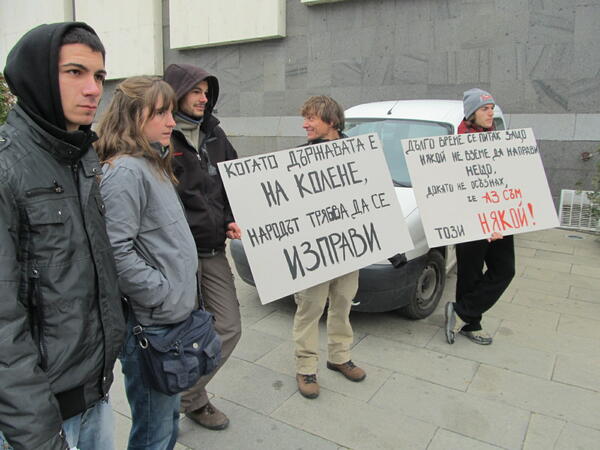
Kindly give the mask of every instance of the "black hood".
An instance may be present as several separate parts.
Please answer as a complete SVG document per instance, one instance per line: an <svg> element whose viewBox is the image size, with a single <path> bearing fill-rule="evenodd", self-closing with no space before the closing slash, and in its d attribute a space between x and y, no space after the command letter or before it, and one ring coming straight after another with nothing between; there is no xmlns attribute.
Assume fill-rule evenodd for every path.
<svg viewBox="0 0 600 450"><path fill-rule="evenodd" d="M95 34L94 30L86 24L81 22L65 22L41 25L27 32L12 49L8 55L4 75L11 92L17 97L18 103L28 115L45 130L56 137L79 147L89 140L92 126L81 126L79 131L71 133L66 133L66 123L62 107L58 77L58 66L60 46L62 38L66 32L75 27L84 28Z"/></svg>
<svg viewBox="0 0 600 450"><path fill-rule="evenodd" d="M166 69L164 75L164 79L175 91L178 103L192 88L202 81L206 81L208 85L208 102L204 114L204 120L211 115L219 96L219 84L217 78L201 68L188 64L171 64Z"/></svg>

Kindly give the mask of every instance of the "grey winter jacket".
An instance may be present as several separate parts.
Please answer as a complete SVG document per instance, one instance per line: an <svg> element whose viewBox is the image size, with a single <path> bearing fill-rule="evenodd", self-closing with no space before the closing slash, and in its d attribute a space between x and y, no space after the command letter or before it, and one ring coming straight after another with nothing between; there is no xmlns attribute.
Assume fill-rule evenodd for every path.
<svg viewBox="0 0 600 450"><path fill-rule="evenodd" d="M166 175L161 176L147 159L123 155L104 165L104 175L101 182L101 191L106 207L106 217L108 233L114 252L121 291L129 298L138 321L145 326L177 323L186 319L195 306L197 291L196 271L198 266L196 247L179 200L173 185Z"/></svg>
<svg viewBox="0 0 600 450"><path fill-rule="evenodd" d="M41 129L20 107L16 106L9 114L7 124L0 128L0 428L14 449L63 449L67 442L59 434L64 420L85 410L107 395L113 378L112 368L123 341L125 326L112 251L105 229L103 204L97 179L101 172L96 154L91 147L81 151Z"/></svg>

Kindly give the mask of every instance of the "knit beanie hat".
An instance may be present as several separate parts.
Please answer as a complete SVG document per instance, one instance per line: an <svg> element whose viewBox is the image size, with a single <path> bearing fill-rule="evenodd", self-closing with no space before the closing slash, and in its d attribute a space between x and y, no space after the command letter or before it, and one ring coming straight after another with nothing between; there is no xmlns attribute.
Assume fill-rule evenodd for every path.
<svg viewBox="0 0 600 450"><path fill-rule="evenodd" d="M464 92L463 100L464 112L464 117L467 119L476 111L481 107L485 105L490 104L495 105L495 101L491 94L478 88L474 88L468 90Z"/></svg>

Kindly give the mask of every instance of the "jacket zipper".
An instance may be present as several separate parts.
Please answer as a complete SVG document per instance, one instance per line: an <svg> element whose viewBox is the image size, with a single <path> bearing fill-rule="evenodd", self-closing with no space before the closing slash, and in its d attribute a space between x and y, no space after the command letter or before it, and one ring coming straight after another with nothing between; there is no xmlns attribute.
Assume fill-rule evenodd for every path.
<svg viewBox="0 0 600 450"><path fill-rule="evenodd" d="M26 191L25 196L30 197L47 193L55 193L60 194L64 192L63 186L59 185L57 181L53 179L53 186L45 187L39 187Z"/></svg>
<svg viewBox="0 0 600 450"><path fill-rule="evenodd" d="M43 324L44 320L43 316L42 307L40 304L40 291L39 280L40 276L38 266L33 266L31 272L31 278L33 287L30 302L32 309L34 339L37 341L39 350L40 351L41 367L44 372L47 368L47 352L46 343L43 334Z"/></svg>

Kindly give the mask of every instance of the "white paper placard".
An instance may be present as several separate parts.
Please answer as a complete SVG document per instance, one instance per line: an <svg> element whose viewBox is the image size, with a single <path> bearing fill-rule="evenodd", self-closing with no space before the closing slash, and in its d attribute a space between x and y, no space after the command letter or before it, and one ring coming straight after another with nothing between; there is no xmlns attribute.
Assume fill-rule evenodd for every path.
<svg viewBox="0 0 600 450"><path fill-rule="evenodd" d="M219 168L236 221L242 229L242 240L260 298L263 304L380 261L413 248L413 244L393 187L379 138L375 133L219 163Z"/></svg>
<svg viewBox="0 0 600 450"><path fill-rule="evenodd" d="M531 129L516 129L497 131L401 140L429 247L441 246L487 238L494 232L509 235L554 227L558 226L558 220L535 138Z"/></svg>

